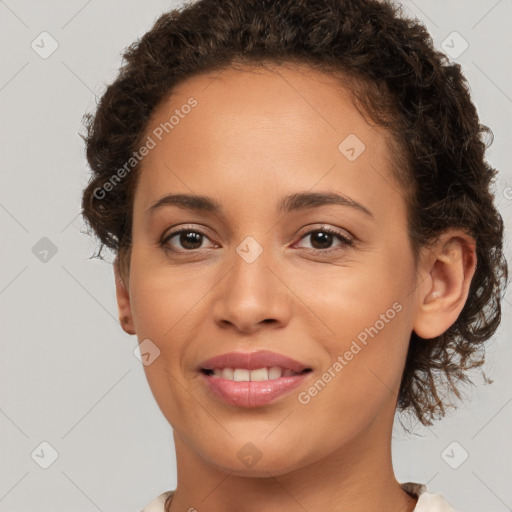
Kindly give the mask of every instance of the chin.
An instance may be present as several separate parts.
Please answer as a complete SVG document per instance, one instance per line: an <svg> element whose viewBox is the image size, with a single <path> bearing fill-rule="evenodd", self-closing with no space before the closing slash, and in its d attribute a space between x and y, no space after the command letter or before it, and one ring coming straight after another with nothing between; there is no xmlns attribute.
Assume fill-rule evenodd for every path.
<svg viewBox="0 0 512 512"><path fill-rule="evenodd" d="M221 470L231 474L233 476L256 478L267 478L273 476L280 476L289 473L298 468L298 467L290 463L290 461L276 460L268 460L264 462L262 457L253 467L244 467L244 464L235 458L236 459L217 461L219 460L211 460L212 463Z"/></svg>
<svg viewBox="0 0 512 512"><path fill-rule="evenodd" d="M205 447L202 456L208 463L227 473L242 477L265 478L287 474L308 464L305 453L303 457L295 450L291 449L284 443L280 443L279 449L268 442L265 446L259 446L255 443L232 439L229 444L216 443L213 453L211 445Z"/></svg>

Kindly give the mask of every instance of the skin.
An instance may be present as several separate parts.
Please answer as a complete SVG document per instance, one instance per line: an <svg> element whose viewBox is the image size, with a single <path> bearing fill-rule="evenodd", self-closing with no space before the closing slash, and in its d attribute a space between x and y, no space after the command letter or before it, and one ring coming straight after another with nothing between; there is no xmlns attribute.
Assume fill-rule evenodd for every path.
<svg viewBox="0 0 512 512"><path fill-rule="evenodd" d="M394 476L391 457L391 434L397 398L411 331L426 339L440 335L457 319L466 299L476 263L473 240L460 231L448 230L434 246L423 248L416 266L408 236L405 193L393 177L393 159L386 131L366 122L353 105L349 94L335 78L304 67L279 65L272 68L228 69L216 76L202 75L186 79L155 111L146 130L147 135L193 96L199 103L144 157L134 198L133 243L129 275L121 274L117 259L114 265L119 313L124 331L155 343L161 354L144 369L155 400L173 429L176 450L178 483L170 512L194 509L212 512L301 511L305 510L412 511L417 500L404 492ZM235 407L216 399L204 385L196 368L202 360L229 351L254 351L266 348L295 358L313 368L304 385L267 406L250 409ZM370 327L397 302L402 308L307 405L299 402L298 393L308 390L365 329ZM337 192L366 207L372 216L348 205L323 205L281 215L275 207L284 196L299 192ZM220 202L223 214L183 209L172 205L147 213L150 206L167 193L206 195ZM351 133L365 143L365 150L352 162L337 147ZM251 235L264 251L250 264L235 251ZM205 233L195 244L183 245L178 236L166 241L167 250L158 242L181 228ZM237 454L249 442L262 457L249 468ZM347 246L334 235L327 244L317 235L324 225L355 241Z"/></svg>

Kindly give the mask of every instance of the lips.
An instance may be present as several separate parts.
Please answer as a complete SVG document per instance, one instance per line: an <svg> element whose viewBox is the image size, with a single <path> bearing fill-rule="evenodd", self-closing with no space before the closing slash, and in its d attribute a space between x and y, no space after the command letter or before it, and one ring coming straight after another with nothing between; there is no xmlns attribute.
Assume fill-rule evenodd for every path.
<svg viewBox="0 0 512 512"><path fill-rule="evenodd" d="M213 357L200 363L198 370L201 374L201 378L214 397L233 406L249 408L265 406L288 394L311 378L312 368L287 356L270 351L263 350L256 352L247 353L239 352L232 352Z"/></svg>
<svg viewBox="0 0 512 512"><path fill-rule="evenodd" d="M222 370L226 368L254 370L264 368L278 367L284 370L290 370L295 373L301 373L306 370L311 370L311 367L287 356L271 351L264 350L260 351L247 353L241 352L232 352L223 354L207 359L199 364L199 371L205 371Z"/></svg>

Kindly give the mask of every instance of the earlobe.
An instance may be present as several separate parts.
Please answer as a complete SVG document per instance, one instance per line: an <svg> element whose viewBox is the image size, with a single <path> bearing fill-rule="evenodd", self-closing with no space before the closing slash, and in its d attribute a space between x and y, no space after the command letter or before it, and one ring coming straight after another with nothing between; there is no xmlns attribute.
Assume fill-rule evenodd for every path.
<svg viewBox="0 0 512 512"><path fill-rule="evenodd" d="M416 314L413 329L418 336L425 339L430 339L441 335L456 321L466 302L469 292L470 286L476 267L476 244L474 238L459 230L452 230L443 234L434 246L428 248L423 256L421 273L424 277L418 288Z"/></svg>
<svg viewBox="0 0 512 512"><path fill-rule="evenodd" d="M127 334L136 334L132 316L129 292L120 274L118 257L116 257L113 264L115 280L116 294L118 309L119 320L122 328Z"/></svg>

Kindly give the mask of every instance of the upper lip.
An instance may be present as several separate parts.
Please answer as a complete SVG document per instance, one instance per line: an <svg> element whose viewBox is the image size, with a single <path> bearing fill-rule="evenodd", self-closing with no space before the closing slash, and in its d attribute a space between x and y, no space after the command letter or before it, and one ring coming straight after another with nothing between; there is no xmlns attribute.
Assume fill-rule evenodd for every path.
<svg viewBox="0 0 512 512"><path fill-rule="evenodd" d="M207 359L199 364L199 369L208 370L230 368L235 368L252 370L267 367L279 367L283 369L287 369L299 373L306 369L311 369L306 365L301 363L287 356L272 351L264 350L254 352L234 352L226 353Z"/></svg>

